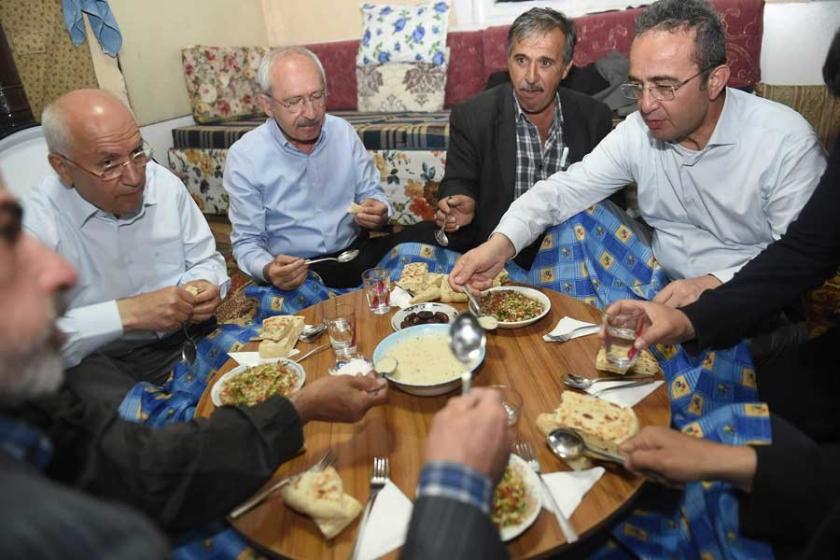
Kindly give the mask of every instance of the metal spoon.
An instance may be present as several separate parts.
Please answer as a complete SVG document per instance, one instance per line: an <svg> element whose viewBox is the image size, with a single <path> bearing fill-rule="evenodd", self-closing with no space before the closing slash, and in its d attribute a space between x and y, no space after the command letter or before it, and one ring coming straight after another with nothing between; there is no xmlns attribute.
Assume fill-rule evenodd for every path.
<svg viewBox="0 0 840 560"><path fill-rule="evenodd" d="M357 257L359 253L359 249L351 249L353 250L348 250L341 253L335 257L328 257L316 259L306 259L305 263L310 265L315 263L327 261L335 261L341 263L345 263L353 260Z"/></svg>
<svg viewBox="0 0 840 560"><path fill-rule="evenodd" d="M373 364L374 371L380 376L386 378L394 373L398 367L398 363L397 359L391 356L383 356L377 363Z"/></svg>
<svg viewBox="0 0 840 560"><path fill-rule="evenodd" d="M589 378L569 372L564 379L564 384L572 388L584 391L588 390L593 384L603 382L615 382L628 381L647 380L654 381L656 376L648 375L611 376L607 377Z"/></svg>
<svg viewBox="0 0 840 560"><path fill-rule="evenodd" d="M447 235L445 233L445 229L449 213L447 212L444 216L443 222L441 226L435 233L435 239L440 246L444 247L448 246L449 242ZM448 200L452 200L450 196Z"/></svg>
<svg viewBox="0 0 840 560"><path fill-rule="evenodd" d="M589 446L581 435L574 429L561 427L550 432L546 438L547 444L554 454L565 460L573 460L585 455L601 460L616 463L625 467L625 459L620 455ZM679 488L680 486L655 472L646 470L641 472L646 478L669 487Z"/></svg>
<svg viewBox="0 0 840 560"><path fill-rule="evenodd" d="M471 387L471 370L477 365L478 361L486 346L486 336L473 313L460 313L450 325L449 336L449 346L454 356L465 366L466 370L462 375L462 394L468 393Z"/></svg>
<svg viewBox="0 0 840 560"><path fill-rule="evenodd" d="M197 355L196 341L192 337L189 332L188 327L189 322L187 321L182 324L182 330L185 336L185 340L182 346L182 359L190 365L195 362Z"/></svg>
<svg viewBox="0 0 840 560"><path fill-rule="evenodd" d="M320 323L313 325L305 325L299 336L298 340L302 342L309 342L314 339L321 335L326 329L326 323Z"/></svg>

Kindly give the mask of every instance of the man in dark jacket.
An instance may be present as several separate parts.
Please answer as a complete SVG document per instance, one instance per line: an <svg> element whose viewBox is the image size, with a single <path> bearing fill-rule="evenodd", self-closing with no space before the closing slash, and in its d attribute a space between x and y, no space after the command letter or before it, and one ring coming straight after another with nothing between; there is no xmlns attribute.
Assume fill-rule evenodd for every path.
<svg viewBox="0 0 840 560"><path fill-rule="evenodd" d="M571 69L576 37L573 23L561 13L549 8L534 8L520 15L511 26L508 37L508 66L511 82L494 87L453 108L450 119L450 134L446 168L438 196L440 200L436 220L439 228L445 219L451 248L462 252L486 240L512 202L538 181L583 158L611 131L611 112L606 105L588 96L558 86ZM521 252L516 261L528 269L542 239Z"/></svg>

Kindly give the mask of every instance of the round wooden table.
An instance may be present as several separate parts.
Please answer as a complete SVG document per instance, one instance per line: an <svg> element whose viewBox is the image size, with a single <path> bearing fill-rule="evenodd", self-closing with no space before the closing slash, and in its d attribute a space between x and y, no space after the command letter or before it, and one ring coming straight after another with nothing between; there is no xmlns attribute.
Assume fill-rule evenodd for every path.
<svg viewBox="0 0 840 560"><path fill-rule="evenodd" d="M507 384L523 395L524 404L517 427L518 437L532 442L544 473L569 469L563 462L551 454L535 424L538 414L556 409L563 389L562 380L567 371L597 378L594 362L600 343L597 336L581 337L565 343L547 343L540 338L564 316L595 322L600 321L600 310L551 290L541 289L550 298L552 307L548 315L531 326L488 333L487 356L474 385ZM390 477L406 496L413 499L422 463L421 453L432 417L454 393L438 397L418 397L401 392L391 386L388 404L369 411L363 420L355 424L312 422L304 427L305 451L279 467L275 474L276 479L301 471L316 461L331 447L338 452L336 467L343 481L345 491L364 503L368 495L373 456L388 456L391 464ZM267 550L291 558L332 558L345 560L350 554L358 525L358 519L333 540L325 540L311 519L290 510L276 495L231 524L247 538ZM641 487L644 479L608 466L607 472L584 498L571 519L572 524L581 536L600 526L622 507ZM379 341L392 332L390 318L395 311L379 316L369 313L363 291L359 290L308 308L300 313L309 324L320 321L325 307L339 302L352 304L356 310L358 348L369 359ZM543 509L533 526L507 545L511 556L519 558L542 555L565 546L565 541L552 514ZM641 425L668 425L670 421L669 400L664 384L634 407ZM328 349L304 360L308 381L325 375L334 361L332 350ZM214 408L209 396L209 389L216 379L236 365L231 359L210 381L197 409L198 416L210 416ZM313 343L297 345L302 352L329 341L326 335Z"/></svg>

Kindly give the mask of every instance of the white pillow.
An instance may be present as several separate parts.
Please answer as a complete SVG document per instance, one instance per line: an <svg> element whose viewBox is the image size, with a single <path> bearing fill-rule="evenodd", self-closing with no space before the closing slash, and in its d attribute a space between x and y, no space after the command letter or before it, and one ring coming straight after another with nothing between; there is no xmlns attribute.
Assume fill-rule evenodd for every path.
<svg viewBox="0 0 840 560"><path fill-rule="evenodd" d="M448 1L439 0L416 5L362 4L362 37L357 55L357 66L395 62L424 62L439 66L445 64L445 54L449 9Z"/></svg>

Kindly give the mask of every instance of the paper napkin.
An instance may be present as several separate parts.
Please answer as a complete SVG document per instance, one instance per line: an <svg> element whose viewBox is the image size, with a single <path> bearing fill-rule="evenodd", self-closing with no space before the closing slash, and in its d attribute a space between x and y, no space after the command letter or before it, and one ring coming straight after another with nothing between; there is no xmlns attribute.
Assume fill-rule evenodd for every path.
<svg viewBox="0 0 840 560"><path fill-rule="evenodd" d="M664 381L658 380L648 384L620 389L611 390L601 393L605 389L612 386L619 386L631 383L633 381L600 382L592 385L587 391L587 393L625 408L634 406L645 398L661 385Z"/></svg>
<svg viewBox="0 0 840 560"><path fill-rule="evenodd" d="M404 544L413 507L412 503L390 479L379 493L375 501L362 537L359 560L370 560L381 557Z"/></svg>
<svg viewBox="0 0 840 560"><path fill-rule="evenodd" d="M403 310L413 304L409 303L412 298L411 294L410 294L399 286L395 285L392 290L390 294L390 306L397 306Z"/></svg>
<svg viewBox="0 0 840 560"><path fill-rule="evenodd" d="M262 362L268 362L272 360L261 360L258 352L230 352L228 355L240 365L252 366L257 365ZM288 356L290 358L300 353L299 349L293 349Z"/></svg>
<svg viewBox="0 0 840 560"><path fill-rule="evenodd" d="M567 518L571 517L585 495L597 482L601 478L605 471L604 467L595 467L587 470L549 473L542 475L545 481L562 512ZM544 508L553 512L550 502L546 496L541 496ZM541 493L545 490L541 487Z"/></svg>
<svg viewBox="0 0 840 560"><path fill-rule="evenodd" d="M581 321L565 316L557 324L551 332L543 336L543 339L548 342L557 342L548 337L550 336L559 336L567 334L576 329L581 328L569 337L574 338L583 336L587 336L598 333L601 325L592 323Z"/></svg>

